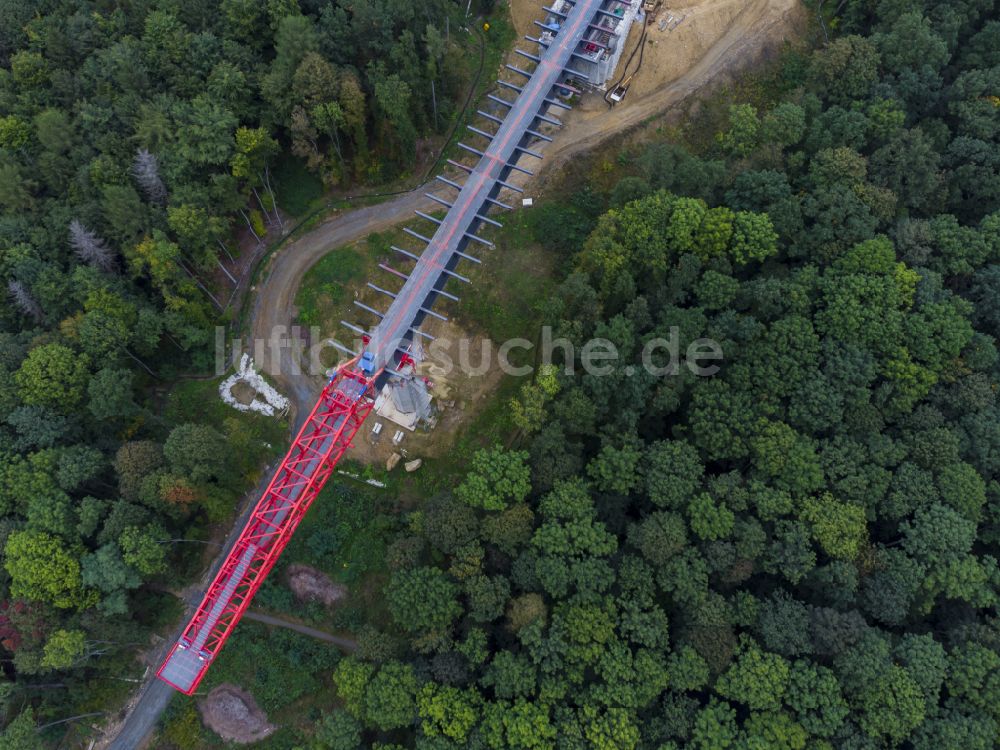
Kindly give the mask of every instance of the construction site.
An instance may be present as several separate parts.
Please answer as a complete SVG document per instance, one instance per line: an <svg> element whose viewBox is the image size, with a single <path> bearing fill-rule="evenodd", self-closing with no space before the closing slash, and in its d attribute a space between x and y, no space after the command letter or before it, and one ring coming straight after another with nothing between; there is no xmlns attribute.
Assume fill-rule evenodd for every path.
<svg viewBox="0 0 1000 750"><path fill-rule="evenodd" d="M185 694L193 693L296 529L297 525L373 411L378 415L366 438L369 444L387 446L390 470L407 452L400 446L416 428L430 429L437 423L434 379L426 374L422 349L436 337L430 331L449 320L442 304L460 304L460 293L470 280L461 269L481 263L475 249L494 247L483 230L502 226L497 214L515 209L524 199L523 180L532 176L543 155L539 150L551 141L578 104L616 106L637 88L653 35L670 35L683 28L690 14L682 9L670 10L657 0L556 0L523 36L532 46L513 50L520 62L506 64L497 89L478 112L482 123L467 126L472 140L457 144L468 157L464 162L449 160L450 172L436 177L440 191L424 193L428 200L445 211L442 219L416 209L417 219L432 230L406 228L410 247L393 246L398 265L380 264L387 280L368 281L368 302L355 299L356 317L341 321L348 334L342 339L362 342L359 351L334 341L348 360L335 370L187 627L157 672L160 679ZM419 467L419 461L406 461L409 471Z"/></svg>
<svg viewBox="0 0 1000 750"><path fill-rule="evenodd" d="M449 439L498 385L495 371L472 385L462 374L450 377L425 352L437 338L470 336L477 351L482 332L460 326L453 317L466 295L475 294L468 269L481 266L480 251L494 248L492 230L501 226L503 213L530 205L543 156L549 173L572 157L666 109L746 63L784 35L795 8L794 0L556 0L546 8L533 0L511 0L509 13L515 29L529 43L513 51L497 74L496 87L478 102L478 118L433 190L419 190L382 205L358 209L343 217L336 214L277 257L259 289L252 324L254 332L295 322L294 298L305 270L334 248L398 224L406 211L417 218L393 248L396 260L379 264L384 274L358 289L337 345L346 360L330 374L314 404L314 379L293 367L272 372L264 368L288 399L262 397L251 365L238 371L231 396L243 411L290 410L298 429L290 448L242 526L233 527L219 566L194 613L156 671L155 689L141 693L115 748L133 747L127 737L138 737L166 704L170 688L192 696L242 617L259 618L249 606L313 502L344 456L391 468L419 469L419 457L448 451ZM273 729L250 695L227 683L211 693L213 699L199 705L206 725L228 740L242 742L266 737ZM248 399L238 392L252 380ZM280 360L261 356L259 362Z"/></svg>
<svg viewBox="0 0 1000 750"><path fill-rule="evenodd" d="M721 2L665 3L661 0L635 0L607 6L614 17L600 14L573 60L574 77L567 82L583 94L563 97L575 107L562 118L578 128L580 119L593 117L613 123L653 97L648 90L686 72L693 54L703 54L705 43L714 42L734 18L748 10L745 3ZM347 453L347 457L392 471L397 466L419 469L420 457L434 458L448 451L449 435L474 415L477 407L497 384L491 372L469 378L461 371L444 372L432 356L417 359L415 380L392 379L380 392L369 428ZM551 44L570 5L556 2L545 16L539 17L537 3L515 0L510 7L518 29L527 38ZM474 331L460 330L453 320L445 322L433 317L425 319L422 330L442 340L474 338L473 350L479 351L481 342ZM374 306L382 295L377 286L370 284L354 292L365 305ZM426 405L414 410L411 396L403 394L415 381L426 391ZM481 117L502 117L505 106L489 98L482 105ZM518 85L521 67L516 62L500 71L503 81ZM467 150L461 164L451 163L452 171L461 173L474 165L478 155ZM526 189L534 185L527 174L515 170L508 182ZM537 130L560 141L562 131L543 121ZM530 205L532 199L508 189L505 194L516 204ZM547 156L553 144L541 141L536 147ZM616 109L632 89L626 104ZM446 434L434 436L435 429Z"/></svg>
<svg viewBox="0 0 1000 750"><path fill-rule="evenodd" d="M562 128L541 120L534 129L552 140L535 142L533 149L546 157L534 177L514 169L505 180L527 192L505 191L506 204L518 207L535 199L540 189L578 156L690 99L691 94L723 81L781 43L790 29L801 24L801 8L792 0L673 0L645 16L644 24L633 21L621 48L617 70L599 86L590 87L577 77L574 89L587 92L586 96L563 90L563 103L571 103L572 110L557 109ZM276 254L255 298L251 338L258 343L254 359L291 402L300 419L311 410L318 384L311 375L300 374L305 364L295 362L292 348L272 345L271 334L276 328L294 326L298 313L297 291L303 286L305 274L323 258L362 241L373 232L389 233L419 210L437 217L448 207L422 187L382 204L333 213L322 225L294 243L294 252ZM536 0L511 0L509 11L514 30L522 36L540 37L539 25L560 18L544 12ZM505 100L513 90L499 83L475 104L488 131L508 113ZM430 377L453 394L440 397L439 403L477 401L481 395L481 384L464 382L461 377L445 384L438 372ZM470 337L478 352L480 332L428 317L421 329L440 338ZM442 176L459 183L480 158L474 151L460 150ZM385 295L362 283L347 291L374 309L386 299ZM623 103L611 108L604 98L610 87L624 77L632 77ZM496 73L503 82L519 87L525 77L503 65ZM418 217L414 226L425 236L433 233L436 225ZM522 55L512 52L507 61L515 68L531 68ZM340 309L327 315L331 325L357 311ZM574 69L584 70L586 54L573 60ZM391 268L400 255L379 259ZM450 189L438 180L445 201ZM635 72L643 48L641 72ZM634 7L627 3L615 3L615 7ZM645 31L644 48L637 44Z"/></svg>

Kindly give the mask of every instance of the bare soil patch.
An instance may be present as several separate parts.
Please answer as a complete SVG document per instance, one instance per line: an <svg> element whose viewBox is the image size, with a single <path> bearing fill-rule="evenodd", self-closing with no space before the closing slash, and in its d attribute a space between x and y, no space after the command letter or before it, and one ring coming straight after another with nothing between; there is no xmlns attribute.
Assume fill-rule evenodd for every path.
<svg viewBox="0 0 1000 750"><path fill-rule="evenodd" d="M445 322L435 319L425 321L421 329L435 337L434 347L425 351L425 358L416 368L418 376L428 378L433 385L431 391L437 424L430 430L420 427L411 432L373 414L367 421L347 454L350 459L384 468L392 453L400 453L405 460L442 457L451 449L459 426L469 422L481 409L504 375L497 365L497 354L494 344L479 333L468 333L451 321ZM399 445L393 445L392 436L400 429L406 435ZM384 423L381 433L376 439L371 432L378 422ZM479 373L484 355L491 365L485 372ZM489 354L484 354L484 348L490 348ZM401 465L394 470L402 471Z"/></svg>
<svg viewBox="0 0 1000 750"><path fill-rule="evenodd" d="M638 99L651 95L665 85L675 81L694 67L731 28L740 25L739 16L753 17L760 11L760 3L743 0L673 0L662 6L653 23L648 26L646 46L641 70L637 75L627 97ZM621 77L628 56L635 47L641 34L642 24L636 22L631 32L615 78ZM659 25L672 17L662 30ZM634 71L639 54L629 71ZM603 104L596 96L591 99Z"/></svg>
<svg viewBox="0 0 1000 750"><path fill-rule="evenodd" d="M719 43L728 48L727 37L740 36L758 41L760 32L774 20L783 17L797 4L797 0L665 0L649 27L642 69L636 77L625 101L619 108L629 107L633 101L653 94L691 71L698 62L708 57ZM511 0L511 19L520 37L538 34L533 21L542 19L545 13L536 0ZM614 81L622 75L626 61L639 40L644 22L637 21L632 27ZM608 108L600 96L586 96L580 101L579 110L603 112ZM634 71L638 55L629 71Z"/></svg>
<svg viewBox="0 0 1000 750"><path fill-rule="evenodd" d="M299 600L306 602L319 602L327 606L331 606L348 595L347 587L334 582L322 572L306 565L294 564L288 567L286 575L288 585Z"/></svg>
<svg viewBox="0 0 1000 750"><path fill-rule="evenodd" d="M649 29L642 71L636 79L634 89L629 93L642 95L678 78L691 68L733 25L738 15L748 12L752 15L762 6L759 0L669 0L662 5ZM546 14L537 0L511 0L511 17L515 28L521 38L527 35L537 36L533 21L542 19ZM636 21L626 42L618 74L640 38L643 22ZM672 17L673 21L666 23L664 29L660 29L660 21L668 21Z"/></svg>
<svg viewBox="0 0 1000 750"><path fill-rule="evenodd" d="M620 136L642 124L668 115L674 106L712 87L732 80L734 76L772 53L784 43L801 37L807 13L800 0L667 0L658 12L656 21L649 27L642 68L634 78L625 100L611 110L599 94L589 94L582 97L571 112L561 114L565 127L555 133L554 143L535 146L545 155L545 171L531 182L536 194L578 155L592 149L614 136ZM520 32L543 13L534 0L511 0L511 13ZM633 27L613 82L620 77L628 57L638 41L642 26L637 22ZM669 24L662 32L658 25L669 16L682 20L679 25ZM628 72L636 70L634 61Z"/></svg>
<svg viewBox="0 0 1000 750"><path fill-rule="evenodd" d="M237 686L223 683L211 691L198 705L204 724L223 739L238 744L250 744L264 739L276 731L277 727L267 721L266 715L248 692Z"/></svg>
<svg viewBox="0 0 1000 750"><path fill-rule="evenodd" d="M246 405L253 403L257 396L257 391L247 383L242 381L239 381L231 387L231 393L234 399L240 403Z"/></svg>

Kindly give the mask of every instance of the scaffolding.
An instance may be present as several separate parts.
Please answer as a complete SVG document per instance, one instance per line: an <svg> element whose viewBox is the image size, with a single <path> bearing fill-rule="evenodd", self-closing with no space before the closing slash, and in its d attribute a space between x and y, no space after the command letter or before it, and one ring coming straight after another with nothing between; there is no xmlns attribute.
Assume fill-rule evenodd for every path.
<svg viewBox="0 0 1000 750"><path fill-rule="evenodd" d="M579 81L582 86L599 91L605 91L620 62L633 23L641 17L643 0L613 0L597 13L584 36L579 50L573 54L578 61L576 67L580 74ZM551 17L544 22L546 26L558 22L558 17Z"/></svg>

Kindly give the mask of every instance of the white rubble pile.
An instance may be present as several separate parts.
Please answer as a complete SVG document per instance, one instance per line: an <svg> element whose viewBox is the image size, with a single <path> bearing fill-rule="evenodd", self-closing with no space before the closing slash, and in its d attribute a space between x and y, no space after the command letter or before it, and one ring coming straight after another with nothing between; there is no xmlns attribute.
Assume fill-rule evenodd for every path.
<svg viewBox="0 0 1000 750"><path fill-rule="evenodd" d="M283 412L289 407L289 400L272 387L254 368L253 361L246 352L242 357L237 372L222 382L219 387L220 398L228 405L242 412L256 412L266 416L274 416L279 412ZM232 389L238 382L244 382L258 394L249 404L240 403L232 394Z"/></svg>

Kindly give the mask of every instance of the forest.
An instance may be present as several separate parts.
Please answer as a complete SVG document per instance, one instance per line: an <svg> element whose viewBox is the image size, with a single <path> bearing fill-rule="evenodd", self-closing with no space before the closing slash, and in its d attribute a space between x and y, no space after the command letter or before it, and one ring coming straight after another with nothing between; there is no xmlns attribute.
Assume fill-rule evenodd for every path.
<svg viewBox="0 0 1000 750"><path fill-rule="evenodd" d="M621 153L614 185L588 176L528 213L536 240L560 258L558 290L539 305L544 324L576 344L605 337L624 355L608 376L541 368L508 405L512 441L477 451L457 482L402 512L335 485L341 516L317 517L293 543L330 557L360 538L371 565L387 568L378 611L357 628L358 653L348 657L281 632L261 647L252 623L242 623L231 646L244 648L243 669L271 676L265 705L316 692L325 701L269 746L288 750L509 750L801 750L988 750L1000 744L1000 433L998 328L1000 324L1000 8L994 0L845 0L807 3L816 24L816 48L786 50L755 97L733 101L714 128L699 120ZM267 0L18 3L0 2L0 264L7 293L0 305L0 629L4 750L41 748L37 726L120 702L136 669L133 650L181 616L166 577L196 576L209 524L225 520L283 434L282 427L201 408L192 375L209 369L211 330L221 315L204 289L232 237L264 232L278 218L274 171L294 154L329 187L393 180L412 165L419 138L445 129L462 94L461 49L436 22L455 9L452 2ZM673 329L683 340L714 339L725 353L719 374L654 377L636 366L645 343ZM201 727L189 701L190 731L171 718L163 747L188 749ZM287 591L269 580L260 603L289 602ZM232 675L233 652L224 652L211 681Z"/></svg>
<svg viewBox="0 0 1000 750"><path fill-rule="evenodd" d="M385 553L391 573L383 593L392 619L363 638L359 655L341 660L332 674L338 698L302 746L319 749L584 748L801 749L994 748L1000 740L1000 483L1000 414L996 403L1000 301L1000 25L994 0L845 0L824 21L831 38L813 51L784 54L763 102L734 103L714 138L651 144L626 155L629 174L609 189L577 183L575 196L537 210L538 238L562 253L564 278L556 295L540 307L555 332L579 345L594 337L609 339L625 355L609 376L542 370L511 406L521 440L478 452L463 480L409 513ZM643 345L677 326L685 344L702 336L719 341L726 356L720 374L702 379L687 371L657 379L634 367Z"/></svg>
<svg viewBox="0 0 1000 750"><path fill-rule="evenodd" d="M452 0L369 0L363 3L284 0L160 0L120 3L101 0L4 0L0 5L0 542L0 706L6 723L16 718L6 747L28 748L19 731L79 714L116 708L142 670L134 655L152 635L180 618L182 603L172 595L197 576L213 525L228 526L239 498L255 484L264 462L285 444L287 426L221 408L211 380L215 325L229 323L235 312L225 304L233 258L280 234L294 218L281 211L280 173L290 163L300 164L329 190L384 183L411 175L420 140L442 135L454 121L478 62L476 37L458 30L467 7Z"/></svg>

